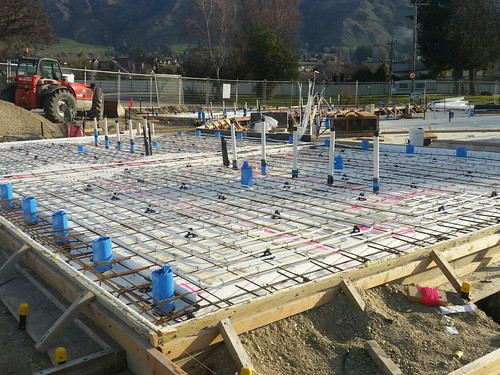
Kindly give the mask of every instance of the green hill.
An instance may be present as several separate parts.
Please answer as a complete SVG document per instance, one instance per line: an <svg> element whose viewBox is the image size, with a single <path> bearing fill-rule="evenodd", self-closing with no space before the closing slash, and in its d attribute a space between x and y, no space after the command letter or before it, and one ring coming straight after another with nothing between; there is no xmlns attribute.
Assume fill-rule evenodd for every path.
<svg viewBox="0 0 500 375"><path fill-rule="evenodd" d="M191 0L98 0L77 2L64 0L45 0L45 7L52 14L55 31L60 37L72 39L82 43L118 46L119 45L149 47L164 46L168 44L177 44L192 43L195 37L187 33L184 27L185 21L191 14ZM354 47L364 45L386 44L387 40L395 38L404 43L411 39L411 22L406 16L413 12L408 1L394 0L304 0L300 7L303 18L303 26L300 40L311 50L321 51L322 47L343 46Z"/></svg>

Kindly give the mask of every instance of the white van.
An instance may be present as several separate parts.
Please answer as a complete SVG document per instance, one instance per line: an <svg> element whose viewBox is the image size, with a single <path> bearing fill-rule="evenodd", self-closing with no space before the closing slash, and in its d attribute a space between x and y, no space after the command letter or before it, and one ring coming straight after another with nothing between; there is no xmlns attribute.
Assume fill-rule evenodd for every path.
<svg viewBox="0 0 500 375"><path fill-rule="evenodd" d="M417 93L421 94L426 93L437 93L437 84L435 80L415 80L415 88L416 89L412 90L412 80L402 80L400 81L395 81L392 86L391 91L392 94L406 94Z"/></svg>

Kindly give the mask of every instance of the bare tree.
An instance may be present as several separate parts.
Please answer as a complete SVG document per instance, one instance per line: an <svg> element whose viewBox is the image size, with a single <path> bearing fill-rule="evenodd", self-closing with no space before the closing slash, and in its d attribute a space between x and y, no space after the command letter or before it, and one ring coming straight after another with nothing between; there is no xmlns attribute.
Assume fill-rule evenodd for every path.
<svg viewBox="0 0 500 375"><path fill-rule="evenodd" d="M188 26L192 28L206 41L207 45L208 60L214 67L217 79L220 79L220 71L224 64L228 53L229 37L234 32L234 28L236 24L236 16L238 9L238 2L230 0L196 0L193 2L195 14L201 16L187 21Z"/></svg>
<svg viewBox="0 0 500 375"><path fill-rule="evenodd" d="M266 28L277 32L280 37L292 46L298 39L298 32L302 24L302 17L298 7L302 0L244 0L245 14L248 15L247 19L249 23L258 28Z"/></svg>
<svg viewBox="0 0 500 375"><path fill-rule="evenodd" d="M55 40L55 36L51 24L51 18L47 11L43 8L43 0L0 0L0 57L19 57L24 48L29 47L37 48L49 44Z"/></svg>

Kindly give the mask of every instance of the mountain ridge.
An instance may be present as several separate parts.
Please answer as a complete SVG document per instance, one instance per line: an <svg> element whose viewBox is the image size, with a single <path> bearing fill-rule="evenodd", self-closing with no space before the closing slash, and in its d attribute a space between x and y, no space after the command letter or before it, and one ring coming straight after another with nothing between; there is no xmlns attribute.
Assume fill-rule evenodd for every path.
<svg viewBox="0 0 500 375"><path fill-rule="evenodd" d="M172 44L192 43L196 41L196 37L187 33L184 26L185 20L192 16L191 7L191 0L143 0L139 2L132 0L89 0L78 2L67 0L45 0L45 7L52 16L54 30L58 36L75 40L79 42L106 45L120 45L150 47ZM301 44L314 51L320 51L325 47L336 47L347 46L353 48L364 45L381 45L397 36L403 44L411 40L411 22L407 17L412 11L408 4L404 5L398 0L304 0L299 7L303 17L303 26L301 32Z"/></svg>

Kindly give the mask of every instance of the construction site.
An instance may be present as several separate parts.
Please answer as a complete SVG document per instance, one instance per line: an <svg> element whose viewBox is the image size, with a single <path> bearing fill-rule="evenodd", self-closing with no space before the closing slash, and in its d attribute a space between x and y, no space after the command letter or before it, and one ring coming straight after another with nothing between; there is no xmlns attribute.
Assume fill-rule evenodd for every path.
<svg viewBox="0 0 500 375"><path fill-rule="evenodd" d="M381 109L375 114L355 109L337 110L311 95L305 107L279 109L286 121L279 121L259 112L254 122L246 109L199 123L197 111L147 117L108 119L87 123L87 136L72 138L49 136L50 122L45 121L45 136L36 138L28 130L23 141L12 128L0 145L1 208L0 213L0 296L7 315L17 321L5 331L13 336L25 331L32 341L25 344L50 359L43 366L33 360L30 371L16 372L17 364L0 360L5 374L260 374L500 374L500 330L498 312L500 284L500 209L498 193L500 182L500 129L498 116L462 114L426 113L415 106L406 120L398 116L403 109ZM37 115L1 101L4 111L0 125L8 128L18 110ZM181 117L190 125L174 126ZM10 338L2 338L7 353ZM435 299L429 303L427 289Z"/></svg>

